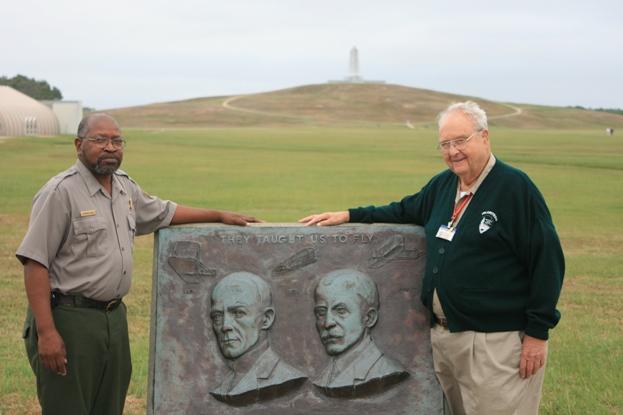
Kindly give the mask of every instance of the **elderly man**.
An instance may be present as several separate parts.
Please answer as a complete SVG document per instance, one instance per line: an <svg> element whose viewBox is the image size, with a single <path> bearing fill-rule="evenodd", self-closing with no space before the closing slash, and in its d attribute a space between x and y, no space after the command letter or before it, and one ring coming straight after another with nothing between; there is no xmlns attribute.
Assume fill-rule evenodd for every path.
<svg viewBox="0 0 623 415"><path fill-rule="evenodd" d="M369 277L356 270L345 269L332 272L321 278L315 290L315 304L316 328L328 354L332 357L331 362L314 384L325 395L336 397L358 397L381 392L388 387L406 379L409 375L402 366L385 355L371 338L371 331L378 319L379 299L377 286Z"/></svg>
<svg viewBox="0 0 623 415"><path fill-rule="evenodd" d="M34 197L29 229L15 256L23 263L26 293L29 303L24 334L28 356L37 380L38 397L44 414L122 414L131 374L131 362L125 304L121 301L130 289L133 268L132 253L135 236L150 233L168 225L195 222L221 222L242 225L259 220L229 212L186 207L147 195L127 174L120 170L125 144L118 123L105 113L85 116L79 125L75 146L78 159L75 166L51 179Z"/></svg>
<svg viewBox="0 0 623 415"><path fill-rule="evenodd" d="M436 373L444 391L452 414L537 414L547 353L548 334L561 318L556 306L562 286L565 265L562 249L548 209L541 194L526 174L503 163L491 153L486 114L475 102L451 104L439 117L439 149L449 169L436 176L418 193L386 206L360 208L309 216L300 220L308 225L333 225L346 222L374 222L413 223L424 227L428 246L426 267L421 300L431 313L431 339Z"/></svg>
<svg viewBox="0 0 623 415"><path fill-rule="evenodd" d="M228 359L231 371L211 393L216 399L234 405L245 405L282 396L303 384L307 378L304 374L288 365L274 352L269 343L268 332L275 319L275 311L273 307L271 291L267 283L256 275L246 272L240 272L228 275L216 285L212 293L210 314L213 324L213 329L223 356Z"/></svg>

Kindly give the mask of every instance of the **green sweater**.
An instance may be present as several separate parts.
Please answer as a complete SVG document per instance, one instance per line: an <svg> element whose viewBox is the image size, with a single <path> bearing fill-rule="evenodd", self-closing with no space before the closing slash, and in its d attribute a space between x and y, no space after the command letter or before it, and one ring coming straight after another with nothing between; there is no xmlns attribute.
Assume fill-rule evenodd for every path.
<svg viewBox="0 0 623 415"><path fill-rule="evenodd" d="M565 268L563 252L548 209L542 195L526 174L497 160L495 164L472 198L459 222L452 242L436 237L441 224L447 225L453 212L458 177L448 170L437 175L418 193L386 206L376 207L372 206L349 209L350 222L372 223L376 222L417 224L424 227L427 241L427 260L421 295L421 300L431 313L431 328L433 293L436 289L451 332L467 331L492 332L523 330L528 335L544 340L548 340L548 331L556 325L560 318L556 305L561 291Z"/></svg>

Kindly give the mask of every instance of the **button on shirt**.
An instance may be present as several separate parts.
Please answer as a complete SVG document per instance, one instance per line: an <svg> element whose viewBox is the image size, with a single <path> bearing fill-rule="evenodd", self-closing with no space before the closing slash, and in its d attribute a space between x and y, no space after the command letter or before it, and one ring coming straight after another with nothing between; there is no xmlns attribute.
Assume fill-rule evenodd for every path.
<svg viewBox="0 0 623 415"><path fill-rule="evenodd" d="M57 290L64 294L82 296L103 301L119 298L127 294L131 286L133 262L132 257L134 237L153 232L170 224L177 207L175 203L149 196L125 173L119 170L112 175L112 195L108 193L79 159L75 166L51 179L37 194L33 201L29 229L16 254L22 264L28 258L48 267L52 291Z"/></svg>

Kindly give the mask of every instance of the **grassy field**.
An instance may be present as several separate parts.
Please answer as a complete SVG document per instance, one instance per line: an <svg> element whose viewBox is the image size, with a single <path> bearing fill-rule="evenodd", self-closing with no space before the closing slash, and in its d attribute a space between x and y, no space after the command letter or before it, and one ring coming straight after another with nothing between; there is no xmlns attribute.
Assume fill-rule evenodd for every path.
<svg viewBox="0 0 623 415"><path fill-rule="evenodd" d="M189 205L238 211L270 221L293 222L308 214L362 205L387 203L417 190L446 165L434 148L437 140L434 129L413 130L393 127L360 129L334 128L228 129L163 130L151 129L125 130L124 137L128 140L123 167L148 193ZM545 195L563 244L567 260L567 273L559 308L564 318L551 335L549 360L541 408L541 414L623 414L623 329L623 222L623 139L619 136L606 137L601 128L592 130L527 130L492 127L491 132L493 151L499 158L527 172ZM23 138L0 141L0 282L4 292L0 316L0 414L37 414L35 379L25 356L21 334L25 305L21 266L13 256L27 229L31 198L50 177L75 163L75 150L71 136L44 138ZM145 414L151 289L152 236L137 238L135 253L135 278L131 294L126 298L129 310L134 371L126 414Z"/></svg>

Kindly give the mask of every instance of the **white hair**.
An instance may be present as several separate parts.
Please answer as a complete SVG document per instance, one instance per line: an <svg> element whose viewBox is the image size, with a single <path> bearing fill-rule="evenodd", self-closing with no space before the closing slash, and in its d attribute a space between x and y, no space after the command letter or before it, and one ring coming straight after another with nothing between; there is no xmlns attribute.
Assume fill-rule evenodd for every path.
<svg viewBox="0 0 623 415"><path fill-rule="evenodd" d="M456 111L461 111L472 121L476 130L484 130L488 129L487 116L485 111L476 103L470 100L465 102L453 102L443 111L437 117L439 127L441 127L447 116Z"/></svg>

